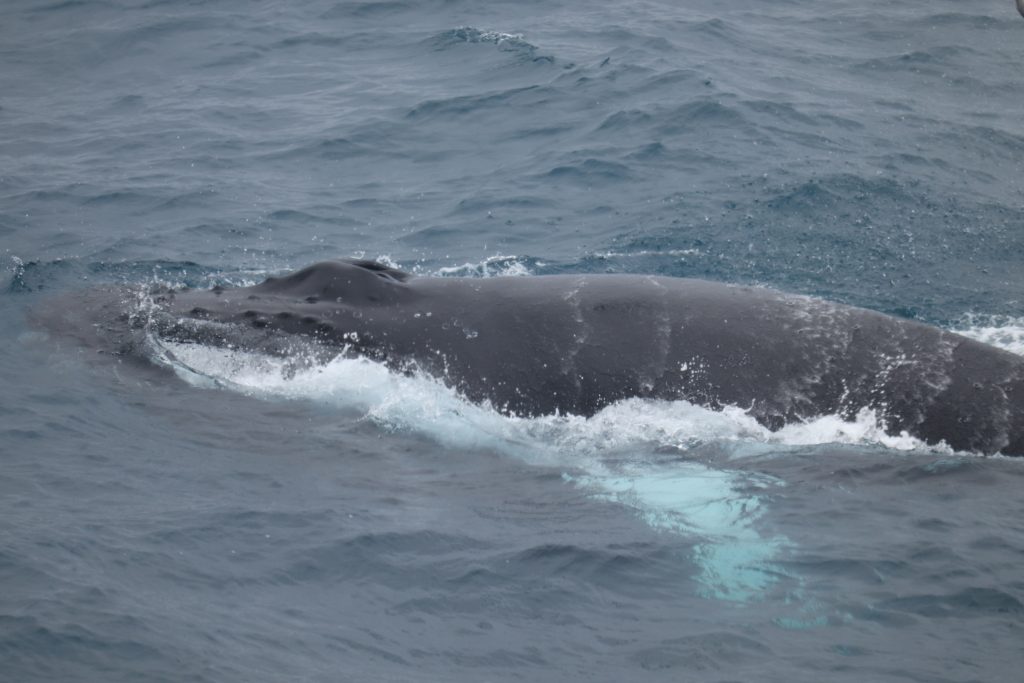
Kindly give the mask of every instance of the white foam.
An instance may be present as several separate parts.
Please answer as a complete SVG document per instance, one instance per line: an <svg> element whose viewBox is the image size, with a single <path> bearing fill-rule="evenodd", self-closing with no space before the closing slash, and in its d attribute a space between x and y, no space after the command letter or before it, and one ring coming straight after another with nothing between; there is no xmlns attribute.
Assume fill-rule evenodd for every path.
<svg viewBox="0 0 1024 683"><path fill-rule="evenodd" d="M929 450L941 452L953 452L946 445L929 445L904 431L897 435L891 435L886 433L875 411L865 407L857 415L854 420L848 421L837 415L825 415L809 421L787 425L766 437L769 442L793 446L823 444L862 444L881 445L891 449L903 451L916 450Z"/></svg>
<svg viewBox="0 0 1024 683"><path fill-rule="evenodd" d="M436 274L442 277L485 277L526 276L532 274L528 266L519 257L497 254L486 258L479 263L473 264L467 262L460 266L443 267L439 269Z"/></svg>
<svg viewBox="0 0 1024 683"><path fill-rule="evenodd" d="M1024 355L1024 318L1004 316L987 316L969 315L958 325L953 329L958 333L981 342L1006 350L1019 355Z"/></svg>
<svg viewBox="0 0 1024 683"><path fill-rule="evenodd" d="M704 595L741 602L756 597L783 573L771 563L788 541L782 537L762 537L756 525L764 510L766 499L782 482L719 465L711 466L682 457L712 446L712 452L735 458L815 443L881 443L894 448L915 448L923 445L909 437L889 437L877 427L873 415L865 411L852 424L830 416L771 433L738 407L715 411L683 401L624 400L588 418L560 415L529 418L502 415L488 406L472 404L432 377L397 374L378 363L362 358L337 358L323 365L192 344L171 343L153 339L155 358L195 385L222 387L257 397L312 400L352 412L387 429L420 433L450 448L494 450L533 464L563 468L566 479L595 497L631 508L653 529L695 537L694 558Z"/></svg>

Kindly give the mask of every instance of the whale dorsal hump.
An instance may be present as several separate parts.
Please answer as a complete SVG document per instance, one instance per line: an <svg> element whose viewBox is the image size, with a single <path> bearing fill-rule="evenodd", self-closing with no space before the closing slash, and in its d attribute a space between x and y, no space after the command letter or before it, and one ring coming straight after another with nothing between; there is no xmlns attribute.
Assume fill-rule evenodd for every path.
<svg viewBox="0 0 1024 683"><path fill-rule="evenodd" d="M281 277L272 277L253 288L261 293L311 300L330 300L349 303L385 303L397 301L402 295L405 282L411 278L410 274L375 261L348 259L342 259L317 263Z"/></svg>
<svg viewBox="0 0 1024 683"><path fill-rule="evenodd" d="M376 261L369 260L341 259L339 262L348 264L378 274L378 276L388 278L400 282L404 282L412 276L408 273L386 265Z"/></svg>

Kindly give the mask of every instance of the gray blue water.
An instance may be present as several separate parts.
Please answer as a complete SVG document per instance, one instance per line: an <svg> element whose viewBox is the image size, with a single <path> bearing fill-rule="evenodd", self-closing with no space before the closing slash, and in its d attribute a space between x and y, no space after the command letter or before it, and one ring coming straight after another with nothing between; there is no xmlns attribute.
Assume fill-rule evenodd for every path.
<svg viewBox="0 0 1024 683"><path fill-rule="evenodd" d="M152 349L151 368L106 360L32 324L31 313L53 296L105 283L238 284L335 256L366 256L425 274L480 277L593 272L653 273L765 285L923 320L1024 353L1024 25L1010 0L796 0L585 3L578 0L523 1L6 0L0 8L0 574L0 681L819 681L1012 681L1024 667L1024 461L949 452L880 433L869 415L846 425L831 415L772 435L735 408L716 413L684 403L624 402L591 418L513 419L467 403L436 382L350 359L311 371L284 372L271 360L215 349Z"/></svg>

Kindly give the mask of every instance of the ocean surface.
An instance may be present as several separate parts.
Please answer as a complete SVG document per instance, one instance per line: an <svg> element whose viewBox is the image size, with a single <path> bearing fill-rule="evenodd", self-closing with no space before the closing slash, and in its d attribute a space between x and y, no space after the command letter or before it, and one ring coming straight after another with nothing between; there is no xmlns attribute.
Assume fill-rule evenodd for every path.
<svg viewBox="0 0 1024 683"><path fill-rule="evenodd" d="M552 273L649 273L769 286L918 319L1024 354L1024 21L1009 0L533 1L5 0L0 7L0 639L0 681L8 682L833 681L1013 681L1024 671L1024 460L957 452L882 433L868 414L849 424L832 415L770 433L736 407L716 412L683 402L625 401L592 417L514 418L468 403L438 382L350 358L295 373L270 360L221 349L154 347L147 366L112 361L34 324L32 314L55 296L106 284L196 286L244 284L335 256L371 257L422 275L519 278Z"/></svg>

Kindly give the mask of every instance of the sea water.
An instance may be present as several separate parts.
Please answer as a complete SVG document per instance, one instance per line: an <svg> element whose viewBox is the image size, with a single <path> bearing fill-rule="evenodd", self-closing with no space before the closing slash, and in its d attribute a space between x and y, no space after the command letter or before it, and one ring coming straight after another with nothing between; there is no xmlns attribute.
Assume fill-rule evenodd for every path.
<svg viewBox="0 0 1024 683"><path fill-rule="evenodd" d="M311 366L235 351L150 339L143 364L107 359L32 324L32 312L62 293L116 282L130 287L239 285L339 255L374 258L424 276L519 277L561 273L651 273L771 286L933 323L1018 353L1024 352L1024 23L1009 0L698 2L245 1L8 0L0 10L0 436L0 679L4 681L1014 681L1024 662L1024 463L957 452L882 432L867 411L848 423L830 415L770 433L735 406L717 412L684 402L623 401L592 416L511 417L466 401L436 380L352 358Z"/></svg>

